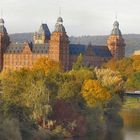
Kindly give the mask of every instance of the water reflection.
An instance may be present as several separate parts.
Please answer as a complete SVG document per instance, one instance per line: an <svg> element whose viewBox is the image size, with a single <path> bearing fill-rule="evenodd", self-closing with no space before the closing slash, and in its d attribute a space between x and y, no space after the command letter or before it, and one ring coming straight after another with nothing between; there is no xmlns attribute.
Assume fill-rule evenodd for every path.
<svg viewBox="0 0 140 140"><path fill-rule="evenodd" d="M140 112L135 110L136 111L132 111L128 110L130 111L125 111L121 112L122 116L124 120L124 128L122 129L110 128L112 129L108 130L106 134L98 134L97 136L87 137L76 138L66 139L67 140L140 140Z"/></svg>
<svg viewBox="0 0 140 140"><path fill-rule="evenodd" d="M113 129L111 130L109 130L106 135L104 139L102 140L124 140L124 135L122 129L111 128Z"/></svg>
<svg viewBox="0 0 140 140"><path fill-rule="evenodd" d="M68 140L124 140L124 133L123 135L122 130L118 129L111 129L113 130L109 130L105 135L103 134L98 134L97 136L83 137L79 138L75 138L65 139Z"/></svg>

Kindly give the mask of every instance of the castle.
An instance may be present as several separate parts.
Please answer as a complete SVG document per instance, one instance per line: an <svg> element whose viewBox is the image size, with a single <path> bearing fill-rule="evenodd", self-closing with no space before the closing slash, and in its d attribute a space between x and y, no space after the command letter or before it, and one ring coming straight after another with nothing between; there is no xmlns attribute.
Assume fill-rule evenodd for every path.
<svg viewBox="0 0 140 140"><path fill-rule="evenodd" d="M42 57L47 57L55 61L60 62L65 70L69 70L71 69L74 62L76 62L78 56L81 54L83 55L84 62L84 65L94 67L99 67L104 63L108 61L112 58L116 59L120 59L124 57L125 55L125 43L120 30L118 21L114 21L113 29L107 41L107 45L105 46L81 45L83 44L71 44L69 40L69 38L66 32L65 28L63 24L63 20L60 16L57 20L54 31L51 34L47 24L42 24L40 27L39 31L34 34L33 39L33 43L27 43L29 42L21 43L13 43L11 42L6 29L4 25L4 21L1 17L0 22L0 70L15 70L20 69L24 67L27 68L31 68L32 66L37 60L38 59Z"/></svg>

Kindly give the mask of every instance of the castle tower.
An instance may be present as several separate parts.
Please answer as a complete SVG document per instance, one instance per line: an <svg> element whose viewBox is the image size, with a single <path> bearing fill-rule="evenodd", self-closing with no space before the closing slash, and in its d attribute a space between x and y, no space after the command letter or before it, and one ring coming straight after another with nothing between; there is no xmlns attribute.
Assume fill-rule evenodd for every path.
<svg viewBox="0 0 140 140"><path fill-rule="evenodd" d="M115 21L113 25L113 29L110 36L109 37L107 41L107 44L110 51L113 57L118 60L118 59L122 59L125 55L125 43L120 30L119 27L119 22L117 21Z"/></svg>
<svg viewBox="0 0 140 140"><path fill-rule="evenodd" d="M50 31L47 25L48 24L42 24L39 29L38 32L35 33L33 38L34 44L41 44L48 43L50 39L50 34L51 36Z"/></svg>
<svg viewBox="0 0 140 140"><path fill-rule="evenodd" d="M10 39L8 35L7 31L4 25L4 21L1 17L0 22L0 72L2 70L3 66L3 56L4 52L9 44L10 44Z"/></svg>
<svg viewBox="0 0 140 140"><path fill-rule="evenodd" d="M68 38L67 34L65 30L65 27L63 25L63 20L60 16L57 20L57 22L55 26L55 29L51 36L50 40L49 51L49 58L55 61L60 62L64 69L65 70L69 70L69 36Z"/></svg>

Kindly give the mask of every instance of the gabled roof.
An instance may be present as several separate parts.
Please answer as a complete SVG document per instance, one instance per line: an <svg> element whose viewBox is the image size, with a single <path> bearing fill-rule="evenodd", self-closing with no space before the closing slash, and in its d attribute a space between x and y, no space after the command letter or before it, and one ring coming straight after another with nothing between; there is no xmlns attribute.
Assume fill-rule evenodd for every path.
<svg viewBox="0 0 140 140"><path fill-rule="evenodd" d="M47 43L45 44L33 44L32 49L33 54L34 53L38 53L43 54L48 53L49 44Z"/></svg>
<svg viewBox="0 0 140 140"><path fill-rule="evenodd" d="M24 47L25 44L23 43L11 43L7 48L5 53L22 53L22 51Z"/></svg>
<svg viewBox="0 0 140 140"><path fill-rule="evenodd" d="M70 43L69 48L70 55L75 55L84 54L85 53L87 48L86 45L76 44L71 44Z"/></svg>
<svg viewBox="0 0 140 140"><path fill-rule="evenodd" d="M31 50L32 53L43 54L49 53L48 52L49 44L47 43L45 44L29 44L29 46ZM18 44L20 43L15 44L17 43L11 43L7 48L5 53L22 53L26 45L24 43Z"/></svg>

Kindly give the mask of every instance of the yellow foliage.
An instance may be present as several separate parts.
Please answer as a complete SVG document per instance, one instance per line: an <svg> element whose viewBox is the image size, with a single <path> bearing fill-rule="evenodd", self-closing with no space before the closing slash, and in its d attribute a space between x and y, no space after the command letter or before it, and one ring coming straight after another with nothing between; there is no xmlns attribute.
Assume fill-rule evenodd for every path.
<svg viewBox="0 0 140 140"><path fill-rule="evenodd" d="M133 57L132 55L133 63L133 69L136 71L140 71L140 55L134 55Z"/></svg>
<svg viewBox="0 0 140 140"><path fill-rule="evenodd" d="M129 58L124 58L120 60L113 60L115 59L110 60L106 65L105 63L105 68L108 68L114 71L118 71L123 75L127 75L131 74L134 70L132 64L133 66L133 59Z"/></svg>
<svg viewBox="0 0 140 140"><path fill-rule="evenodd" d="M106 88L104 88L98 80L94 80L88 79L90 80L86 80L83 85L82 90L82 95L85 100L90 107L95 106L97 102L103 102L110 99L111 97L110 93L108 92Z"/></svg>
<svg viewBox="0 0 140 140"><path fill-rule="evenodd" d="M49 59L50 58L44 57L43 57L39 59L33 66L32 70L35 71L41 70L45 72L45 74L48 74L48 72L55 71L60 71L61 69L61 67L59 63Z"/></svg>
<svg viewBox="0 0 140 140"><path fill-rule="evenodd" d="M111 60L107 62L104 66L106 68L108 68L114 71L116 71L117 64L117 60L113 59L111 59Z"/></svg>

